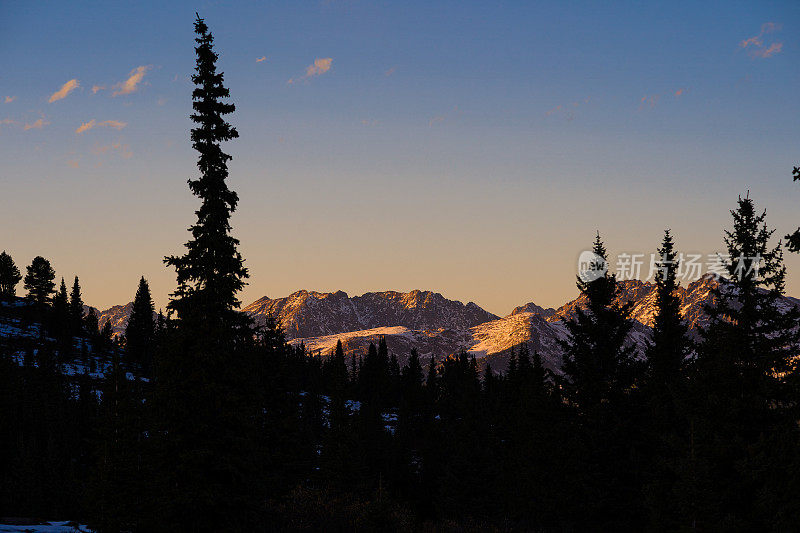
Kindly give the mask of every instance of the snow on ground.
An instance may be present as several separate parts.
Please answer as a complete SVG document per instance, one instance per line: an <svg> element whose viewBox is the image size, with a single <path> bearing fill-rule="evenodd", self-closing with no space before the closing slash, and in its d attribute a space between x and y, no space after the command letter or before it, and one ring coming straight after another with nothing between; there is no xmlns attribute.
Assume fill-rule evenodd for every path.
<svg viewBox="0 0 800 533"><path fill-rule="evenodd" d="M403 326L396 326L392 327L382 327L317 337L293 339L289 342L294 345L298 345L302 342L305 346L307 353L311 354L319 352L325 356L335 350L337 341L341 340L344 344L354 339L364 339L371 340L377 343L381 336L389 336L404 335L413 338L413 333L410 329Z"/></svg>
<svg viewBox="0 0 800 533"><path fill-rule="evenodd" d="M52 522L46 522L35 524L24 524L20 525L0 524L0 533L13 532L38 533L75 533L80 532L89 533L93 532L86 525L79 525L73 522L63 521L54 521Z"/></svg>
<svg viewBox="0 0 800 533"><path fill-rule="evenodd" d="M491 354L500 352L517 346L529 340L529 324L532 313L526 312L487 322L472 328L472 336L474 344L467 347L467 351L478 359Z"/></svg>

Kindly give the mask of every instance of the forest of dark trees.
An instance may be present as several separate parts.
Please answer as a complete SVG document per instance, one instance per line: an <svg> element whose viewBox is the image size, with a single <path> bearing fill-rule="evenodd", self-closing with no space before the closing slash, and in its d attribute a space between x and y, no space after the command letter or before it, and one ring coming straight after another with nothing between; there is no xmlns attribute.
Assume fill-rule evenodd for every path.
<svg viewBox="0 0 800 533"><path fill-rule="evenodd" d="M629 345L630 307L616 303L617 281L609 272L594 280L576 282L588 305L568 321L562 368L551 372L524 343L513 351L507 368L479 370L475 357L464 353L440 360L390 352L383 340L362 356L346 358L341 344L324 358L288 343L274 318L259 328L239 310L238 294L249 276L229 222L240 199L227 185L229 156L220 145L239 136L224 117L233 112L208 27L198 16L191 141L198 154L199 177L187 183L201 203L183 255L164 258L178 278L166 312L156 317L147 280L140 278L126 333L118 337L84 305L77 276L69 289L44 257L36 257L23 274L7 253L0 254L0 312L17 333L0 330L0 516L75 519L101 532L250 531L795 531L800 523L800 309L781 306L786 276L782 250L800 253L800 230L778 242L749 195L739 198L723 238L730 258L727 280L716 289L707 324L694 336L682 320L677 292L678 253L670 230L654 246L659 256L655 326L643 357ZM600 258L608 255L599 233L592 249ZM26 295L16 296L21 281Z"/></svg>

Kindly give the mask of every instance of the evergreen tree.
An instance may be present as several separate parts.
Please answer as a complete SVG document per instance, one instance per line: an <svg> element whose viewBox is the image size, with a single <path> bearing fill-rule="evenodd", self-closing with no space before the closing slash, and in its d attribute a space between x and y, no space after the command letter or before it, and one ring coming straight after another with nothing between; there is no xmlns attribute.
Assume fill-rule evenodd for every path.
<svg viewBox="0 0 800 533"><path fill-rule="evenodd" d="M24 281L24 287L28 292L28 298L37 304L42 306L48 303L50 296L54 291L55 285L53 281L55 278L55 272L51 266L49 261L38 255L27 268L27 272Z"/></svg>
<svg viewBox="0 0 800 533"><path fill-rule="evenodd" d="M509 360L506 375L507 380L511 383L517 384L518 372L518 361L516 353L514 347L510 348L510 353Z"/></svg>
<svg viewBox="0 0 800 533"><path fill-rule="evenodd" d="M72 338L70 324L69 304L67 288L64 280L62 276L59 289L52 299L52 309L50 330L56 338L59 344L59 350L63 357L67 357L71 348L71 342Z"/></svg>
<svg viewBox="0 0 800 533"><path fill-rule="evenodd" d="M235 105L222 101L230 96L216 67L218 57L213 48L213 38L204 20L198 16L194 24L197 38L192 120L197 126L190 131L193 147L198 153L199 180L189 179L189 188L201 201L185 255L165 258L165 263L176 268L177 287L167 308L178 316L171 322L156 362L154 408L156 416L156 461L162 502L149 529L170 530L247 530L253 528L262 492L258 466L256 422L263 410L256 387L257 368L256 349L250 318L236 310L240 305L237 295L248 275L237 247L239 243L231 234L230 218L238 203L238 195L227 187L229 155L222 151L220 143L238 137L237 131L223 118L234 111Z"/></svg>
<svg viewBox="0 0 800 533"><path fill-rule="evenodd" d="M561 344L564 351L562 370L566 379L565 390L570 401L584 412L610 400L631 385L633 381L634 348L626 342L631 325L628 319L630 311L630 304L618 305L615 301L618 291L616 277L606 269L599 278L587 280L578 277L577 285L582 295L586 297L586 309L576 309L574 317L566 321L568 336ZM593 253L607 263L607 253L598 233L593 246Z"/></svg>
<svg viewBox="0 0 800 533"><path fill-rule="evenodd" d="M633 449L639 441L637 415L634 407L640 402L632 400L637 369L634 348L627 338L632 325L629 320L630 304L617 304L619 289L615 276L602 268L595 269L599 277L586 279L578 278L578 287L585 298L586 309L576 309L574 316L566 321L568 337L561 344L563 351L563 394L578 416L579 423L570 436L578 442L569 444L578 450L575 460L580 462L581 478L575 482L582 492L575 495L578 505L573 512L580 529L589 529L591 523L603 523L609 529L640 529L643 511L639 481L642 468L628 458L639 455ZM607 253L598 233L592 248L598 262L607 263Z"/></svg>
<svg viewBox="0 0 800 533"><path fill-rule="evenodd" d="M103 379L101 404L94 481L88 488L89 509L94 527L101 531L129 531L137 529L137 523L141 520L143 493L141 462L141 399L135 388L136 383L126 379L126 373L120 363L117 351L112 350L111 367Z"/></svg>
<svg viewBox="0 0 800 533"><path fill-rule="evenodd" d="M426 388L429 398L429 402L432 403L437 396L438 391L437 390L438 381L437 376L437 367L435 357L431 355L426 376Z"/></svg>
<svg viewBox="0 0 800 533"><path fill-rule="evenodd" d="M106 320L100 332L99 347L101 352L107 352L112 348L113 344L113 328L109 320Z"/></svg>
<svg viewBox="0 0 800 533"><path fill-rule="evenodd" d="M351 354L350 377L351 383L356 384L358 380L358 366L355 351Z"/></svg>
<svg viewBox="0 0 800 533"><path fill-rule="evenodd" d="M664 396L671 393L680 379L687 357L691 350L691 343L688 337L688 327L683 323L680 310L681 301L676 292L679 286L676 278L679 267L679 263L670 231L666 229L661 246L658 250L657 270L655 274L656 292L656 312L652 333L652 339L648 344L646 355L648 370L648 382L660 401L664 402L669 400Z"/></svg>
<svg viewBox="0 0 800 533"><path fill-rule="evenodd" d="M80 286L78 276L75 276L70 295L69 307L70 321L70 326L72 334L77 335L81 334L83 326L84 310L83 311L84 304L82 300Z"/></svg>
<svg viewBox="0 0 800 533"><path fill-rule="evenodd" d="M780 298L784 291L786 269L783 264L782 243L771 247L770 240L774 232L765 224L766 210L759 215L750 197L739 198L737 209L732 211L733 229L724 233L729 258L727 265L729 280L721 280L714 292L714 305L708 306L709 326L702 331L702 339L692 378L694 409L690 412L691 446L685 462L679 491L687 496L681 513L698 521L698 525L717 524L753 530L779 528L774 506L781 489L768 491L767 487L791 483L790 476L776 451L786 446L797 449L796 406L793 361L800 349L797 326L800 321L800 309L782 309ZM790 522L800 520L800 512L782 509L790 514L781 518ZM777 498L763 499L768 492Z"/></svg>
<svg viewBox="0 0 800 533"><path fill-rule="evenodd" d="M348 381L348 373L345 361L343 346L339 339L334 351L328 359L323 365L323 376L331 394L338 397L343 403Z"/></svg>
<svg viewBox="0 0 800 533"><path fill-rule="evenodd" d="M14 297L16 293L15 290L16 286L22 278L19 270L16 266L11 256L4 251L0 255L0 298L7 297Z"/></svg>
<svg viewBox="0 0 800 533"><path fill-rule="evenodd" d="M800 227L794 233L786 236L788 247L791 252L800 253ZM800 167L794 167L793 172L793 181L800 181Z"/></svg>
<svg viewBox="0 0 800 533"><path fill-rule="evenodd" d="M688 335L688 327L683 323L680 309L681 301L677 293L679 286L676 277L680 266L670 231L666 230L660 247L657 251L658 257L655 277L656 287L656 311L651 338L646 349L646 377L644 385L648 414L646 427L650 441L646 484L647 504L652 525L666 529L677 529L681 523L674 496L678 459L684 451L688 433L683 413L686 401L686 386L685 372L693 344Z"/></svg>
<svg viewBox="0 0 800 533"><path fill-rule="evenodd" d="M176 312L180 320L195 320L204 325L226 328L238 335L237 329L249 326L241 314L235 311L241 304L236 295L244 286L248 273L238 249L239 241L231 235L230 217L238 205L238 195L227 187L228 168L226 163L233 158L221 150L220 143L238 137L238 132L223 117L235 111L235 105L222 101L230 96L229 91L223 84L223 73L217 72L216 63L218 57L213 48L213 37L203 19L198 16L195 22L196 43L196 66L192 81L196 86L192 95L194 112L190 118L197 126L191 130L192 145L199 155L197 166L201 175L199 179L188 181L190 191L203 202L197 212L197 222L190 229L193 238L185 244L187 251L186 255L166 257L165 263L176 268L178 286L168 305L168 309Z"/></svg>
<svg viewBox="0 0 800 533"><path fill-rule="evenodd" d="M151 373L152 365L152 352L154 347L155 337L154 306L147 281L141 276L136 293L127 327L125 332L126 342L126 352L129 362L136 364L147 374Z"/></svg>
<svg viewBox="0 0 800 533"><path fill-rule="evenodd" d="M534 351L532 360L531 379L533 393L536 398L541 398L544 392L547 376L547 372L543 365L541 355L538 351Z"/></svg>
<svg viewBox="0 0 800 533"><path fill-rule="evenodd" d="M84 327L90 339L96 340L100 332L99 327L99 319L96 312L95 308L89 306L89 310L86 315L84 321Z"/></svg>

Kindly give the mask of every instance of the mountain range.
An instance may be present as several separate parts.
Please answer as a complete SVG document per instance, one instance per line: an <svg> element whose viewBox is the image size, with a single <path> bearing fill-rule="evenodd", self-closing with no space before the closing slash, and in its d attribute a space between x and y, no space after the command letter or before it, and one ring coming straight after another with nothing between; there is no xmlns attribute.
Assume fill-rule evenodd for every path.
<svg viewBox="0 0 800 533"><path fill-rule="evenodd" d="M365 353L369 345L384 337L390 350L395 353L402 364L414 347L424 360L440 359L462 351L474 354L483 366L488 363L496 371L504 371L511 349L526 344L531 352L535 350L541 353L544 365L557 371L561 362L560 340L566 339L565 320L586 304L585 296L581 296L556 309L541 307L532 302L517 307L507 316L499 317L470 302L466 304L448 299L436 292L415 290L407 293L393 291L373 292L351 297L344 292L320 292L301 290L286 297L274 299L264 296L242 309L259 325L263 325L270 314L279 322L293 345L303 344L307 351L325 356L334 349L337 341L341 340L347 356ZM641 353L646 345L656 312L656 287L654 283L631 280L619 281L618 304L630 302L633 325L628 341ZM682 314L694 335L707 321L705 306L712 303L712 290L721 282L711 275L707 275L678 289ZM108 319L117 334L123 332L132 307L131 303L99 312L101 325ZM783 297L784 306L800 306L800 299Z"/></svg>

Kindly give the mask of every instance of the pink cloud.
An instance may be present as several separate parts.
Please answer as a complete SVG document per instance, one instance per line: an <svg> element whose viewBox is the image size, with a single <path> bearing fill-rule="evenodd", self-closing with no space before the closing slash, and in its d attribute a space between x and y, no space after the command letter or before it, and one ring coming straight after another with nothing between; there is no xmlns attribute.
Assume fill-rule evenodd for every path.
<svg viewBox="0 0 800 533"><path fill-rule="evenodd" d="M304 75L298 78L292 78L288 80L287 84L293 84L300 81L306 81L313 77L319 76L329 71L332 65L332 58L316 58L313 64L308 66Z"/></svg>
<svg viewBox="0 0 800 533"><path fill-rule="evenodd" d="M95 145L93 151L96 155L100 155L104 154L108 152L118 152L121 157L127 159L131 158L133 154L130 150L128 144L123 144L119 142L117 142L107 145Z"/></svg>
<svg viewBox="0 0 800 533"><path fill-rule="evenodd" d="M16 98L16 96L6 96L4 100L5 103L9 103L13 102Z"/></svg>
<svg viewBox="0 0 800 533"><path fill-rule="evenodd" d="M562 104L561 106L560 104L555 107L549 110L545 113L547 117L553 114L554 114L562 109Z"/></svg>
<svg viewBox="0 0 800 533"><path fill-rule="evenodd" d="M79 87L79 83L77 79L71 79L62 85L62 87L51 95L48 101L50 103L60 100L64 98L73 91Z"/></svg>
<svg viewBox="0 0 800 533"><path fill-rule="evenodd" d="M639 108L640 110L647 106L651 108L651 109L655 107L658 103L660 99L661 95L659 94L655 94L653 95L645 96L640 99L640 104Z"/></svg>
<svg viewBox="0 0 800 533"><path fill-rule="evenodd" d="M739 45L742 49L750 48L750 55L754 58L768 58L782 51L782 43L778 42L774 42L765 47L764 38L765 35L779 31L782 27L781 23L767 22L761 25L760 33L758 35L742 40Z"/></svg>
<svg viewBox="0 0 800 533"><path fill-rule="evenodd" d="M772 56L781 52L782 50L783 43L772 43L768 48L763 48L754 50L750 53L755 57L762 58L768 58Z"/></svg>
<svg viewBox="0 0 800 533"><path fill-rule="evenodd" d="M266 56L261 56L261 57L256 59L257 64L258 63L267 61L267 60Z"/></svg>
<svg viewBox="0 0 800 533"><path fill-rule="evenodd" d="M25 131L32 129L41 129L45 126L51 124L43 118L39 118L39 119L32 123L27 123L23 126Z"/></svg>
<svg viewBox="0 0 800 533"><path fill-rule="evenodd" d="M130 72L129 76L125 81L115 84L113 88L116 89L112 94L113 98L120 95L127 95L137 91L147 71L149 71L152 67L148 65L143 65L138 67L137 67Z"/></svg>
<svg viewBox="0 0 800 533"><path fill-rule="evenodd" d="M115 129L120 130L127 126L127 123L119 121L114 120L110 120L99 122L92 118L89 122L83 123L75 130L75 133L79 134L94 128L97 127L110 127Z"/></svg>

